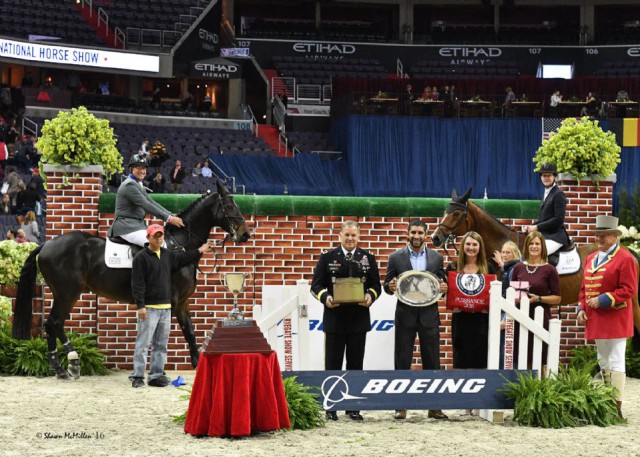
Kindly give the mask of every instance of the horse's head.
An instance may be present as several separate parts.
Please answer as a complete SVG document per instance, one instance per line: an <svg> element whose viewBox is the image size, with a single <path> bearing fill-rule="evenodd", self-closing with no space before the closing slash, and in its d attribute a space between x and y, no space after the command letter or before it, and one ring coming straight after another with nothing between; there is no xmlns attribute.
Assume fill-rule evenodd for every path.
<svg viewBox="0 0 640 457"><path fill-rule="evenodd" d="M248 241L251 236L245 220L233 197L225 186L218 179L217 184L218 195L220 199L221 206L224 217L221 223L221 227L228 233L227 238L230 239L236 243L242 243Z"/></svg>
<svg viewBox="0 0 640 457"><path fill-rule="evenodd" d="M462 196L458 196L455 188L452 192L451 201L448 206L442 219L432 236L433 244L437 247L443 247L448 240L453 241L456 236L460 236L469 231L468 210L468 200L471 194L472 189L470 187L467 192Z"/></svg>

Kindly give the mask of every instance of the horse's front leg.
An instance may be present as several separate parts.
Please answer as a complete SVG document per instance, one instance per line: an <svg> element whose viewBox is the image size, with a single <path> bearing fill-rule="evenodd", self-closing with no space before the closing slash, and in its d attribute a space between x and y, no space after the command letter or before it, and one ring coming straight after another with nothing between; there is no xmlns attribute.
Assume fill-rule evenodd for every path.
<svg viewBox="0 0 640 457"><path fill-rule="evenodd" d="M188 308L187 303L188 299L185 299L184 302L178 304L175 314L185 339L188 343L192 366L196 369L199 359L199 351L197 345L191 317Z"/></svg>
<svg viewBox="0 0 640 457"><path fill-rule="evenodd" d="M57 378L66 380L70 379L69 373L62 368L57 351L57 339L60 339L63 344L67 343L70 347L70 343L67 339L64 329L64 318L60 317L56 313L52 312L49 316L45 325L46 335L47 333L48 355L48 362L51 369ZM77 353L73 351L76 355L76 362L78 365L78 376L73 377L79 377L79 360L77 360Z"/></svg>

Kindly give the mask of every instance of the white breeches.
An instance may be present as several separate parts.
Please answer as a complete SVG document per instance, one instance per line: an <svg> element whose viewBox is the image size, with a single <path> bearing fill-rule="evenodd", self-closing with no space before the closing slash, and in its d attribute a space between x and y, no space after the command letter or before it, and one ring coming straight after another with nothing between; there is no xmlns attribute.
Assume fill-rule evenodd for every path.
<svg viewBox="0 0 640 457"><path fill-rule="evenodd" d="M596 348L597 348L598 362L601 369L605 370L609 370L617 372L625 373L625 368L626 338L615 338L613 339L599 339L595 340Z"/></svg>

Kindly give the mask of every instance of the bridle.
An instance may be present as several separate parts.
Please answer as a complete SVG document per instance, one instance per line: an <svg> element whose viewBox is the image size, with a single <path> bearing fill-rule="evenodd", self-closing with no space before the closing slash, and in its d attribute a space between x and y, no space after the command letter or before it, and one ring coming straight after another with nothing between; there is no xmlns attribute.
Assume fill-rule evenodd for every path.
<svg viewBox="0 0 640 457"><path fill-rule="evenodd" d="M214 274L218 272L219 265L217 248L223 250L227 241L232 240L237 240L237 229L244 220L241 216L233 216L229 213L234 209L239 213L239 209L233 199L228 195L223 198L218 192L217 198L224 217L229 226L229 231L222 240L219 240L214 243L213 253L214 263L210 272L205 272L197 265L196 270L205 275ZM201 245L207 243L207 239L204 239L195 232L191 230L189 222L185 221L185 225L183 229L186 231L187 237L186 242L182 244L178 242L173 234L167 232L167 245L171 250L178 251L186 251L184 246L190 244L192 239L197 240ZM236 226L234 222L240 221ZM224 203L227 199L227 204Z"/></svg>
<svg viewBox="0 0 640 457"><path fill-rule="evenodd" d="M451 202L444 215L448 215L458 210L462 210L462 217L458 218L457 223L452 227L440 222L437 227L445 236L443 248L449 257L448 249L450 245L452 245L457 257L459 251L455 245L456 235L456 231L464 221L468 225L468 206L465 204L457 202Z"/></svg>

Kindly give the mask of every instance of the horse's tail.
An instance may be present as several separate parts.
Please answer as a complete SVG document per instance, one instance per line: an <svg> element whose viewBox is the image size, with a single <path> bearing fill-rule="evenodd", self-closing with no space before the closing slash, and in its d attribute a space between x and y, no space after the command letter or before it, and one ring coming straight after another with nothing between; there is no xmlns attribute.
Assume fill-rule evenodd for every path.
<svg viewBox="0 0 640 457"><path fill-rule="evenodd" d="M28 256L22 268L19 280L13 319L13 337L17 339L27 339L31 337L32 307L32 302L37 274L37 257L43 246L39 246Z"/></svg>

